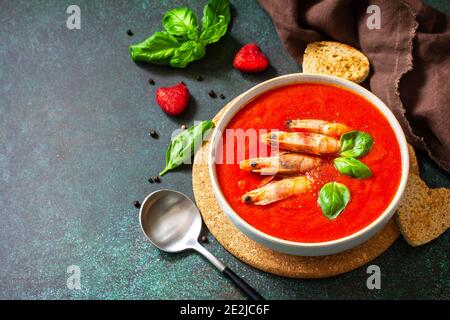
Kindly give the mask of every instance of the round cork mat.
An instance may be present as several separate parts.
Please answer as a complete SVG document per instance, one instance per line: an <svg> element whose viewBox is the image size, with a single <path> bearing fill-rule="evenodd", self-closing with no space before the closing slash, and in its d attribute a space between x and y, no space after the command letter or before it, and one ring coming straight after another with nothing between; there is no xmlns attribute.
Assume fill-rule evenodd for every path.
<svg viewBox="0 0 450 320"><path fill-rule="evenodd" d="M371 239L359 246L347 251L333 255L316 257L306 257L290 255L274 251L261 245L244 235L226 216L217 203L213 192L208 172L208 151L209 143L205 142L195 155L193 170L193 189L196 202L200 210L206 225L211 233L223 247L236 257L249 265L266 272L281 276L296 278L324 278L348 272L366 264L381 254L391 246L400 234L394 219L391 219L383 229ZM411 171L418 170L413 149L410 147L411 165ZM217 122L228 105L219 112L213 120Z"/></svg>

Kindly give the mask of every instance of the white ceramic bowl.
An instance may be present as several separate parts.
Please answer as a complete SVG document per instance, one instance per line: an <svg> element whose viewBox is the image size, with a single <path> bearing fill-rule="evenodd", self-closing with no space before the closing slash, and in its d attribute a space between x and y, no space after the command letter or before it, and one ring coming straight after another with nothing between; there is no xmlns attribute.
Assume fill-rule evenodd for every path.
<svg viewBox="0 0 450 320"><path fill-rule="evenodd" d="M221 208L238 229L252 239L267 247L280 252L296 255L307 256L316 256L333 254L350 249L366 241L376 234L390 220L398 205L406 185L409 169L409 158L406 139L401 127L393 114L381 100L364 88L352 82L333 76L313 74L303 74L299 73L277 77L257 85L244 93L231 103L230 107L223 115L212 134L208 158L209 172L215 196ZM306 243L283 240L267 234L253 227L239 216L230 206L222 193L216 174L215 161L215 149L226 126L239 110L245 106L256 97L269 90L287 85L297 83L314 83L334 85L347 89L369 101L384 114L396 134L397 140L401 150L402 165L401 180L395 195L386 210L374 221L366 227L348 236L336 240L316 243Z"/></svg>

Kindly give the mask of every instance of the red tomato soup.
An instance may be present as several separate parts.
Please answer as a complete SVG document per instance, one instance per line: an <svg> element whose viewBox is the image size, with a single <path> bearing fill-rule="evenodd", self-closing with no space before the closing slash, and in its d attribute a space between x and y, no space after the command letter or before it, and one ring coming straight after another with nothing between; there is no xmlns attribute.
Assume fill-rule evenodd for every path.
<svg viewBox="0 0 450 320"><path fill-rule="evenodd" d="M364 228L381 215L393 198L399 185L401 174L401 158L400 149L394 132L387 120L380 111L368 101L356 94L338 87L313 83L289 85L272 90L261 95L249 103L235 115L228 125L227 129L242 129L241 133L248 129L286 130L285 122L289 119L318 119L345 124L355 130L359 130L369 133L375 142L369 153L358 159L371 168L372 177L360 180L338 173L333 164L333 157L325 158L321 166L305 174L312 180L312 189L306 193L288 198L266 205L254 205L243 202L241 198L246 192L258 188L264 176L240 169L237 160L230 164L215 164L219 183L225 198L238 215L255 228L269 235L286 240L311 243L329 241L348 236ZM319 191L323 185L335 181L345 184L351 192L351 200L343 212L333 221L324 216L317 202ZM219 148L217 155L225 157L227 139L224 133L223 140L223 148ZM245 160L249 157L249 139L245 138ZM234 142L235 156L238 144Z"/></svg>

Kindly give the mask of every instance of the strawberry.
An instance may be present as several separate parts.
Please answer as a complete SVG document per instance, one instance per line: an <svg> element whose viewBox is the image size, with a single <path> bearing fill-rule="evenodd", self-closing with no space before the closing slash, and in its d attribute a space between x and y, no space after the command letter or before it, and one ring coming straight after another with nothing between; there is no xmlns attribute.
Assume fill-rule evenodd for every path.
<svg viewBox="0 0 450 320"><path fill-rule="evenodd" d="M260 72L266 70L270 64L268 59L261 50L257 44L247 44L240 49L236 55L233 62L233 67L243 72Z"/></svg>
<svg viewBox="0 0 450 320"><path fill-rule="evenodd" d="M157 89L156 96L156 101L163 111L172 116L176 116L182 113L188 104L189 99L190 95L189 91L185 84L181 82L171 87L162 87Z"/></svg>

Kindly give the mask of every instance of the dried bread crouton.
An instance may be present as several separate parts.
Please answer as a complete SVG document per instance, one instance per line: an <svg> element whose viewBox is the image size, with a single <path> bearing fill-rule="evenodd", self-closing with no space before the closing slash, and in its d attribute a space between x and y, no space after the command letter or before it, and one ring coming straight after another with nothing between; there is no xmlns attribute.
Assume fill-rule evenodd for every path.
<svg viewBox="0 0 450 320"><path fill-rule="evenodd" d="M396 219L400 230L403 236L408 243L413 246L419 246L429 242L445 232L450 226L450 189L442 188L430 189L418 175L410 174L403 198L396 213Z"/></svg>
<svg viewBox="0 0 450 320"><path fill-rule="evenodd" d="M308 73L316 73L332 75L339 77L358 83L363 82L368 76L370 69L370 64L368 58L360 51L348 45L337 42L329 41L321 41L319 42L311 42L306 48L303 58L303 72Z"/></svg>

